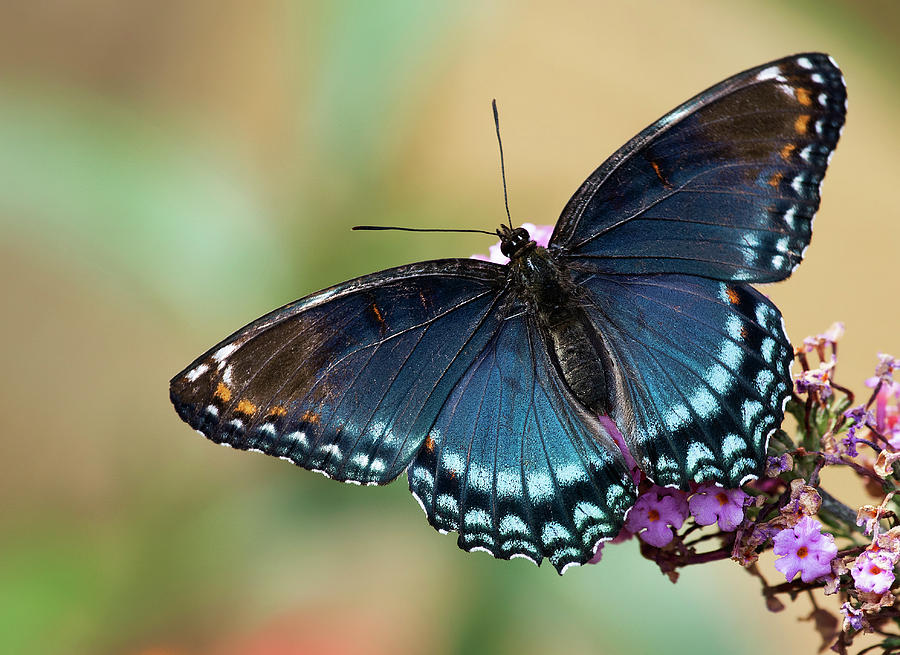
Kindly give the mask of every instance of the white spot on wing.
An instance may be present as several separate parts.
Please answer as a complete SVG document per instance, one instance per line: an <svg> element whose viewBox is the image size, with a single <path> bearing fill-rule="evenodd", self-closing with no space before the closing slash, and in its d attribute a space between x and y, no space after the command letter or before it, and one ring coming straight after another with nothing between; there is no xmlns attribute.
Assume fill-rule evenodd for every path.
<svg viewBox="0 0 900 655"><path fill-rule="evenodd" d="M216 351L213 356L213 360L220 363L224 362L238 347L236 344L232 343L233 344L228 344Z"/></svg>
<svg viewBox="0 0 900 655"><path fill-rule="evenodd" d="M501 534L505 536L508 536L512 534L523 534L528 535L530 532L527 525L521 517L513 514L508 514L502 518L499 525Z"/></svg>
<svg viewBox="0 0 900 655"><path fill-rule="evenodd" d="M290 440L295 441L303 446L309 446L308 441L305 432L300 431L296 431L286 435L286 439Z"/></svg>
<svg viewBox="0 0 900 655"><path fill-rule="evenodd" d="M548 521L543 527L541 534L541 538L542 542L545 546L549 546L558 541L565 541L571 539L571 535L561 523L554 521Z"/></svg>
<svg viewBox="0 0 900 655"><path fill-rule="evenodd" d="M580 481L586 481L586 474L582 466L571 464L567 464L558 468L556 472L556 476L559 483L567 485Z"/></svg>
<svg viewBox="0 0 900 655"><path fill-rule="evenodd" d="M449 494L441 494L437 497L436 504L437 508L445 515L456 516L458 515L458 503L455 497Z"/></svg>
<svg viewBox="0 0 900 655"><path fill-rule="evenodd" d="M687 470L694 470L702 460L713 460L713 454L707 446L699 442L690 442L687 454L686 464Z"/></svg>
<svg viewBox="0 0 900 655"><path fill-rule="evenodd" d="M716 399L708 389L704 388L699 388L690 396L689 401L691 406L698 415L702 418L708 418L716 413L718 405Z"/></svg>
<svg viewBox="0 0 900 655"><path fill-rule="evenodd" d="M529 496L536 500L542 500L546 501L552 497L554 493L554 487L551 479L545 472L539 471L534 471L527 474L526 478L527 490Z"/></svg>
<svg viewBox="0 0 900 655"><path fill-rule="evenodd" d="M722 446L722 452L724 457L730 459L735 453L746 449L746 444L743 439L733 433L729 433L723 441Z"/></svg>
<svg viewBox="0 0 900 655"><path fill-rule="evenodd" d="M796 206L792 206L784 213L784 219L789 228L796 229L796 222L795 218L797 209Z"/></svg>
<svg viewBox="0 0 900 655"><path fill-rule="evenodd" d="M343 454L339 445L335 443L325 444L318 448L318 452L324 454L328 454L331 456L339 459L343 457Z"/></svg>
<svg viewBox="0 0 900 655"><path fill-rule="evenodd" d="M779 66L771 66L760 71L757 75L756 80L760 82L773 79L779 82L786 82L786 78L782 75Z"/></svg>
<svg viewBox="0 0 900 655"><path fill-rule="evenodd" d="M686 425L690 422L690 414L686 406L681 403L674 403L669 412L665 415L664 420L666 426L669 431L674 431Z"/></svg>
<svg viewBox="0 0 900 655"><path fill-rule="evenodd" d="M491 528L491 517L485 510L478 508L466 511L464 519L464 526L468 528L475 526L487 529Z"/></svg>
<svg viewBox="0 0 900 655"><path fill-rule="evenodd" d="M193 383L204 373L209 370L208 364L202 363L187 373L184 378Z"/></svg>

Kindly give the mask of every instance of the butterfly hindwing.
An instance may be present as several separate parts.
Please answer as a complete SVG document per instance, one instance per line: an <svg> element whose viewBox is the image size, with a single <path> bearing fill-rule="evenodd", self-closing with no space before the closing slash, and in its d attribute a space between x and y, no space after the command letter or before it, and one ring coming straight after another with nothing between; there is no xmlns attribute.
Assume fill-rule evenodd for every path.
<svg viewBox="0 0 900 655"><path fill-rule="evenodd" d="M356 279L299 300L253 322L204 354L171 380L171 399L182 418L213 441L285 458L339 480L375 484L387 483L401 473L417 450L452 387L498 328L503 269L496 265L472 260L447 260L409 265Z"/></svg>
<svg viewBox="0 0 900 655"><path fill-rule="evenodd" d="M783 405L791 390L790 366L793 352L785 334L780 313L770 301L749 286L684 275L629 276L587 273L576 276L585 295L583 308L602 337L615 365L617 396L613 404L616 422L643 471L658 484L687 488L690 482L714 481L731 488L739 487L749 476L759 476L764 462L768 438L783 420Z"/></svg>
<svg viewBox="0 0 900 655"><path fill-rule="evenodd" d="M465 550L483 549L504 560L521 555L539 563L544 556L561 572L567 565L583 563L591 557L597 541L617 535L635 495L623 457L596 418L580 407L561 380L530 317L513 311L509 317L456 385L409 470L410 489L420 501L431 524L440 531L458 531L458 545Z"/></svg>
<svg viewBox="0 0 900 655"><path fill-rule="evenodd" d="M636 136L606 161L585 182L563 210L550 243L563 259L617 274L684 273L735 281L770 282L788 277L802 258L810 240L812 220L819 205L819 188L846 117L846 91L841 73L828 55L813 53L792 56L740 73L687 101Z"/></svg>

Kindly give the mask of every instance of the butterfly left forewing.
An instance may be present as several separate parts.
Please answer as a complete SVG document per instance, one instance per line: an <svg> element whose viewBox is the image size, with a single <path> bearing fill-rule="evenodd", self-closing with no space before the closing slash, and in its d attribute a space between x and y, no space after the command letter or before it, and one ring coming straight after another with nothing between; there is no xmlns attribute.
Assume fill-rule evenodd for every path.
<svg viewBox="0 0 900 655"><path fill-rule="evenodd" d="M828 55L810 53L789 57L740 73L696 96L660 119L622 147L591 175L564 208L551 240L551 247L562 258L581 266L612 273L686 273L726 280L768 282L786 278L799 263L810 241L812 220L819 205L819 189L846 115L846 92L841 72Z"/></svg>
<svg viewBox="0 0 900 655"><path fill-rule="evenodd" d="M213 441L241 449L258 450L343 481L377 484L387 483L402 472L419 447L452 386L498 328L503 279L500 266L472 260L444 260L410 265L352 280L297 301L255 321L205 353L171 380L170 396L180 417Z"/></svg>

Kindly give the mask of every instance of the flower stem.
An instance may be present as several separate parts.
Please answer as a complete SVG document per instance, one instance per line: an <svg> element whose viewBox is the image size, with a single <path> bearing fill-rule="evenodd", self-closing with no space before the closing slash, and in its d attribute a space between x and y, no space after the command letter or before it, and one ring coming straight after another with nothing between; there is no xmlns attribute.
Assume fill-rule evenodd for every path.
<svg viewBox="0 0 900 655"><path fill-rule="evenodd" d="M857 518L857 512L845 504L835 498L820 486L817 490L822 500L822 504L821 509L830 514L840 521L846 524L854 531L864 534L864 529L856 524Z"/></svg>

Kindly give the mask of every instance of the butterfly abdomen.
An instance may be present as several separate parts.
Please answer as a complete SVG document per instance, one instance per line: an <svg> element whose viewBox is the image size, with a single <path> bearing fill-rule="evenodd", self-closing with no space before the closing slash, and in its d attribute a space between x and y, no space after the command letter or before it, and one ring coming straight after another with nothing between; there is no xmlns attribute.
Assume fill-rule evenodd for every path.
<svg viewBox="0 0 900 655"><path fill-rule="evenodd" d="M513 270L521 290L545 340L553 362L569 389L582 406L597 414L608 414L610 411L605 362L609 359L604 356L603 348L595 334L588 319L575 301L577 290L565 271L546 249L537 247L532 249L513 259Z"/></svg>

